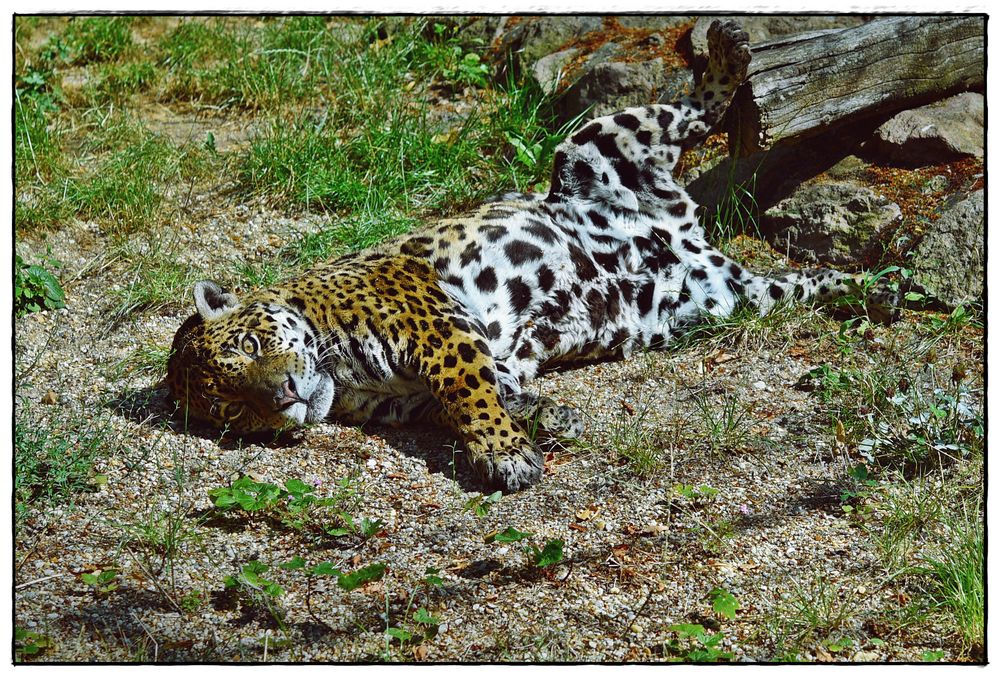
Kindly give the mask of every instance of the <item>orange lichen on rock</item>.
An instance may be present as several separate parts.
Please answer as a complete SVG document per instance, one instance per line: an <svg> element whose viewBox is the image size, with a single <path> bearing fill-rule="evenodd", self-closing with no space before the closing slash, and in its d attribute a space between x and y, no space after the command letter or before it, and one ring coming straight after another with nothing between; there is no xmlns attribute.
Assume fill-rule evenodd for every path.
<svg viewBox="0 0 1000 677"><path fill-rule="evenodd" d="M900 258L919 241L929 225L939 217L939 209L947 197L956 193L982 189L984 168L982 158L966 158L961 160L916 168L907 168L871 165L863 170L861 177L871 188L899 206L902 217L900 225L892 237L884 241L888 253Z"/></svg>
<svg viewBox="0 0 1000 677"><path fill-rule="evenodd" d="M623 26L617 17L604 17L602 30L590 32L563 43L555 52L575 49L578 53L566 64L559 88L563 89L575 80L581 68L593 53L606 44L614 43L622 47L613 60L628 63L641 62L661 58L666 69L690 69L693 58L688 37L694 25L694 20L686 21L676 26L662 29L642 28L630 28ZM653 37L660 36L660 41Z"/></svg>

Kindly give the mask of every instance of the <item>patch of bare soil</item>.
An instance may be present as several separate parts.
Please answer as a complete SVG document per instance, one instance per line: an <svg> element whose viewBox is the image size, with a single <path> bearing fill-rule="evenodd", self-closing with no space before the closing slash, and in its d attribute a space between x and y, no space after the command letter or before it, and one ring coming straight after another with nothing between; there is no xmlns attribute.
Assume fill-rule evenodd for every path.
<svg viewBox="0 0 1000 677"><path fill-rule="evenodd" d="M431 661L643 661L670 658L671 624L698 623L724 635L718 648L739 660L773 660L778 618L794 618L794 595L832 595L849 614L819 634L869 636L903 610L912 591L885 579L869 532L842 512L840 495L852 454L838 446L818 398L793 387L800 376L825 358L809 334L707 354L705 345L549 374L536 384L541 391L580 408L590 418L584 440L549 454L544 481L527 491L504 497L480 518L467 505L480 491L450 438L432 429L351 429L329 422L270 441L231 440L177 421L157 375L137 375L112 367L147 347L167 348L190 303L109 329L105 316L108 292L119 284L114 267L90 266L100 255L100 240L78 247L87 224L78 224L47 239L53 256L67 263L69 309L30 315L16 322L17 392L31 420L77 416L99 420L115 444L93 470L103 480L70 504L32 511L18 530L15 552L16 624L52 639L43 660L304 661L426 660ZM355 517L384 522L373 537L313 540L271 518L213 513L209 492L244 475L276 484L299 478L327 496L348 476L357 499ZM213 265L287 234L293 223L263 211L247 219L235 208L179 231L194 267L211 278ZM912 660L943 643L932 623L834 657L816 641L799 659ZM372 563L387 565L385 578L352 591L275 566L299 556L311 565L329 560L345 571ZM223 580L254 559L265 563L283 591L272 607L228 594ZM734 398L744 415L740 433L727 447L713 449L702 435L705 402L719 411ZM513 527L533 534L531 544L564 541L564 560L550 567L534 567L520 543L487 542L491 534ZM165 515L181 515L185 536L168 555L135 534ZM408 627L418 606L440 620L436 635L417 642L387 641L386 627ZM647 440L658 463L642 475L621 454L632 439ZM729 591L741 604L733 620L714 615L708 594L717 587ZM99 594L80 575L111 569L117 571L117 589ZM880 332L887 343L913 329L905 322ZM426 569L436 569L443 583L423 591ZM677 485L697 488L693 499L678 495Z"/></svg>

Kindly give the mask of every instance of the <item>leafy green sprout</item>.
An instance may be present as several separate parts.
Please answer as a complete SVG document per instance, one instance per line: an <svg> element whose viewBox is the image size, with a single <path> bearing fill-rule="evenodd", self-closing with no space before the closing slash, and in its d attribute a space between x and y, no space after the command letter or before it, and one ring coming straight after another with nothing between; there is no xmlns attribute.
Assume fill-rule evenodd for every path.
<svg viewBox="0 0 1000 677"><path fill-rule="evenodd" d="M708 634L703 626L699 624L674 624L668 628L678 636L665 643L664 648L672 656L675 661L702 663L711 663L731 660L734 655L730 652L722 651L717 648L724 637L724 633Z"/></svg>
<svg viewBox="0 0 1000 677"><path fill-rule="evenodd" d="M701 503L713 499L720 494L719 490L706 484L698 485L692 485L679 483L673 485L672 489L677 495L694 503Z"/></svg>
<svg viewBox="0 0 1000 677"><path fill-rule="evenodd" d="M226 591L236 594L252 606L262 609L275 621L282 633L288 636L288 628L285 621L286 611L280 604L280 599L284 594L284 590L278 583L264 576L272 567L257 560L253 560L244 564L236 575L227 575L222 579Z"/></svg>
<svg viewBox="0 0 1000 677"><path fill-rule="evenodd" d="M868 466L863 461L848 468L848 475L852 482L852 488L842 491L840 497L844 514L858 516L861 508L857 503L869 496L878 485L877 481L872 478Z"/></svg>
<svg viewBox="0 0 1000 677"><path fill-rule="evenodd" d="M28 630L19 626L15 628L14 639L16 658L20 659L36 656L53 645L51 638L44 634Z"/></svg>
<svg viewBox="0 0 1000 677"><path fill-rule="evenodd" d="M286 591L270 577L264 577L271 569L270 565L254 560L243 565L238 574L225 576L223 581L226 590L235 592L254 606L264 609L275 621L283 633L288 637L288 628L285 622L286 612L279 602ZM312 611L311 602L312 583L315 578L321 576L330 576L336 579L337 586L346 592L351 592L368 583L379 580L384 576L387 568L383 563L374 563L346 573L327 561L308 567L302 556L296 556L292 560L276 565L280 569L291 571L301 570L307 577L306 607L309 614L322 624Z"/></svg>
<svg viewBox="0 0 1000 677"><path fill-rule="evenodd" d="M119 573L117 569L110 568L103 570L99 570L93 573L81 573L80 576L81 581L90 586L96 596L102 597L112 592L118 588L118 584L115 580Z"/></svg>
<svg viewBox="0 0 1000 677"><path fill-rule="evenodd" d="M732 521L722 516L718 511L716 499L720 494L719 490L706 484L696 485L680 484L672 485L671 490L678 500L671 500L670 505L678 510L695 523L691 528L692 532L700 537L707 550L718 551L726 541L734 535L734 525ZM704 517L700 514L703 509L709 513Z"/></svg>
<svg viewBox="0 0 1000 677"><path fill-rule="evenodd" d="M435 66L444 80L480 87L484 87L488 84L487 79L489 68L475 51L466 51L452 28L440 23L433 23L433 32L438 41L425 44L423 51L423 57L426 62Z"/></svg>
<svg viewBox="0 0 1000 677"><path fill-rule="evenodd" d="M531 542L521 548L527 554L530 565L539 568L546 568L562 562L564 558L564 541L560 539L550 539L540 548ZM491 535L486 538L486 543L498 543L502 544L519 542L531 538L534 534L530 532L522 532L513 527L509 527L504 530Z"/></svg>
<svg viewBox="0 0 1000 677"><path fill-rule="evenodd" d="M263 577L270 569L269 565L264 564L256 559L243 565L238 574L225 576L223 581L226 589L238 589L242 587L247 587L266 594L275 600L284 594L284 590L276 583Z"/></svg>
<svg viewBox="0 0 1000 677"><path fill-rule="evenodd" d="M321 562L311 567L307 567L304 558L297 556L291 560L279 565L282 569L291 570L302 570L308 577L329 576L336 578L337 586L348 593L368 583L380 580L387 571L386 565L379 563L374 563L360 568L352 572L345 573L328 561Z"/></svg>
<svg viewBox="0 0 1000 677"><path fill-rule="evenodd" d="M715 587L708 593L708 597L712 604L713 610L717 613L731 620L736 618L736 611L740 608L740 604L734 595L725 589Z"/></svg>
<svg viewBox="0 0 1000 677"><path fill-rule="evenodd" d="M227 487L218 487L208 491L217 509L224 511L237 509L253 514L266 512L273 513L284 526L297 531L314 528L333 538L355 534L367 539L379 534L385 526L383 520L356 519L348 512L339 508L352 493L350 477L336 481L338 491L335 496L317 496L314 487L299 479L289 479L281 486L266 482L257 482L246 476L242 476ZM339 525L322 524L326 514L338 519Z"/></svg>
<svg viewBox="0 0 1000 677"><path fill-rule="evenodd" d="M500 490L488 495L478 494L467 500L464 506L465 509L471 512L477 517L485 517L493 506L500 502L503 493Z"/></svg>
<svg viewBox="0 0 1000 677"><path fill-rule="evenodd" d="M402 618L407 620L401 625L389 625L388 593L386 597L386 618L387 626L385 632L387 652L389 643L394 639L402 645L419 643L436 635L438 627L441 623L441 619L433 615L423 606L413 609L418 593L423 591L426 596L431 589L443 585L443 579L438 575L440 571L432 566L425 570L424 576L419 584L411 590L406 606L402 614Z"/></svg>
<svg viewBox="0 0 1000 677"><path fill-rule="evenodd" d="M65 296L57 277L43 266L26 263L21 256L15 254L14 303L15 315L19 317L43 310L54 310L66 307ZM58 268L61 264L53 259L47 259L50 267Z"/></svg>

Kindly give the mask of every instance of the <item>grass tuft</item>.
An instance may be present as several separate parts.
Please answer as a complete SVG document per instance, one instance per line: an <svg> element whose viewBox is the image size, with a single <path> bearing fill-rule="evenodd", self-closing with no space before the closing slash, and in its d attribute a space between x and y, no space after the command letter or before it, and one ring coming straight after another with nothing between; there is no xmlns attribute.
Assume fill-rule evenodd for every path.
<svg viewBox="0 0 1000 677"><path fill-rule="evenodd" d="M32 509L44 510L59 505L73 505L77 495L96 490L98 481L94 474L94 466L101 459L105 459L119 449L122 441L113 436L104 418L61 413L49 414L32 410L23 400L15 414L14 437L14 502L15 524L19 525Z"/></svg>
<svg viewBox="0 0 1000 677"><path fill-rule="evenodd" d="M945 520L950 538L943 544L938 552L924 557L924 566L917 568L917 572L930 576L933 581L931 595L938 605L950 611L967 647L975 654L982 654L985 628L984 527L979 509L971 511L966 510Z"/></svg>

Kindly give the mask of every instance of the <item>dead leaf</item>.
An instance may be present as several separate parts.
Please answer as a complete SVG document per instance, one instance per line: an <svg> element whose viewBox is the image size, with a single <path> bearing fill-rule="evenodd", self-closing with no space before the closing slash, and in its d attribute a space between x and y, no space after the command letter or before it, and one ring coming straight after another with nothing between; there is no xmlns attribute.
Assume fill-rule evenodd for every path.
<svg viewBox="0 0 1000 677"><path fill-rule="evenodd" d="M579 511L575 514L577 519L582 522L588 521L597 516L600 512L600 506L592 505Z"/></svg>
<svg viewBox="0 0 1000 677"><path fill-rule="evenodd" d="M703 365L709 371L718 366L734 360L738 359L738 355L726 352L719 347L704 358L703 359Z"/></svg>
<svg viewBox="0 0 1000 677"><path fill-rule="evenodd" d="M839 444L844 445L847 443L847 438L845 429L843 423L838 419L836 422L836 439Z"/></svg>

